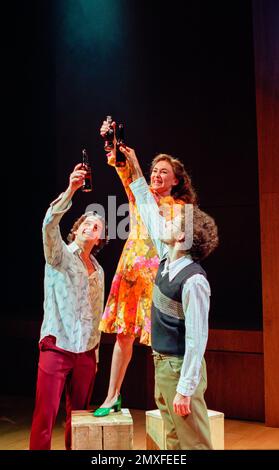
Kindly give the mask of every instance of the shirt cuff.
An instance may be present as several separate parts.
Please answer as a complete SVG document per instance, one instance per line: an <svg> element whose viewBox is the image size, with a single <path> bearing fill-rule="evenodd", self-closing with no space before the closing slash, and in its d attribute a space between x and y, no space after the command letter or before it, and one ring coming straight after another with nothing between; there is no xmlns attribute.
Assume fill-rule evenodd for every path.
<svg viewBox="0 0 279 470"><path fill-rule="evenodd" d="M190 383L187 379L183 378L180 378L176 389L177 392L184 396L192 396L195 392L196 389L198 385L199 384L194 381L190 381Z"/></svg>
<svg viewBox="0 0 279 470"><path fill-rule="evenodd" d="M57 211L55 211L54 205L60 201L64 193L61 193L59 197L52 202L46 213L43 225L48 225L55 221L55 224L59 222L62 217L70 208L72 204L72 200L71 202L70 200L65 209Z"/></svg>
<svg viewBox="0 0 279 470"><path fill-rule="evenodd" d="M51 213L54 215L62 214L62 215L69 210L72 204L72 201L70 200L67 205L65 209L57 211L56 211L54 207L62 198L64 194L65 193L61 193L53 202L51 202L50 206L52 209Z"/></svg>

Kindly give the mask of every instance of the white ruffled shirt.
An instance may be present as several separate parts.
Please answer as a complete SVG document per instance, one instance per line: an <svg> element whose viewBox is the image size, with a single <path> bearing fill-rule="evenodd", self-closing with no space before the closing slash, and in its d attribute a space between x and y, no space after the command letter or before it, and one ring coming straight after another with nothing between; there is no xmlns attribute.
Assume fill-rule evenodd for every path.
<svg viewBox="0 0 279 470"><path fill-rule="evenodd" d="M75 242L68 245L62 240L59 223L65 212L72 206L70 202L66 209L58 212L54 212L53 205L59 201L59 198L50 205L43 222L43 243L46 262L44 288L45 292L44 309L44 317L41 329L40 340L49 335L56 336L56 346L71 352L78 353L84 352L92 349L98 345L100 340L100 332L98 328L104 306L104 271L92 254L90 258L95 268L94 272L89 276L86 268L79 255L81 250Z"/></svg>

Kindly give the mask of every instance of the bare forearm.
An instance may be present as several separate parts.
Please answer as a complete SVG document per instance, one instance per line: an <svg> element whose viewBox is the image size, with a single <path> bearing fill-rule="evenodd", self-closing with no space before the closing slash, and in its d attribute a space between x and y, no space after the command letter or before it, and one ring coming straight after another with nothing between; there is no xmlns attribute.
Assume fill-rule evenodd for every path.
<svg viewBox="0 0 279 470"><path fill-rule="evenodd" d="M143 176L142 170L141 169L138 163L137 161L137 166L136 164L133 168L133 164L131 170L132 180L134 181L138 179Z"/></svg>
<svg viewBox="0 0 279 470"><path fill-rule="evenodd" d="M143 175L141 168L134 150L131 148L127 147L123 148L122 146L121 150L127 159L129 163L131 171L132 182L133 181L134 181L144 176Z"/></svg>

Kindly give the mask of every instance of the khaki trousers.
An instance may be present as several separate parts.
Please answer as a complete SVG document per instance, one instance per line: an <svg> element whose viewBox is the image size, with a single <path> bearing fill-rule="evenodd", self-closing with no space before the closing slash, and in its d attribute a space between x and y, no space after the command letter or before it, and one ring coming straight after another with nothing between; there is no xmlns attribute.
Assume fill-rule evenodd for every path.
<svg viewBox="0 0 279 470"><path fill-rule="evenodd" d="M206 367L205 360L202 361L201 377L200 382L195 392L191 397L191 414L187 416L179 416L173 412L173 401L176 394L176 389L179 379L183 358L174 356L166 356L154 352L155 376L155 397L156 403L160 411L164 422L166 433L167 449L172 450L184 449L191 450L207 450L212 449L208 416L206 404L204 400L204 394L207 384Z"/></svg>

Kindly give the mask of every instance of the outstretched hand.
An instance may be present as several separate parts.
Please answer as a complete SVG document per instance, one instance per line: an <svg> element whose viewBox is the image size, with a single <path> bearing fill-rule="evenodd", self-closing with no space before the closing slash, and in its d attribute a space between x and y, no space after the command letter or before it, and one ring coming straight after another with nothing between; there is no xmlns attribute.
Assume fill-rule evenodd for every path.
<svg viewBox="0 0 279 470"><path fill-rule="evenodd" d="M135 153L134 149L131 148L125 145L120 145L119 150L123 153L127 160L130 166L133 180L135 180L143 176L140 166ZM116 155L116 138L114 132L114 149L107 152L107 157L108 163L112 165L115 163ZM111 125L116 130L116 122L112 122L110 125L107 121L103 121L102 125L100 129L100 134L104 139Z"/></svg>
<svg viewBox="0 0 279 470"><path fill-rule="evenodd" d="M136 155L135 150L127 146L121 146L120 144L119 150L123 153L127 160L130 166L133 180L135 180L143 176L142 171L140 166Z"/></svg>
<svg viewBox="0 0 279 470"><path fill-rule="evenodd" d="M114 120L110 125L107 121L103 121L102 125L100 129L100 135L104 138L110 127L112 126L114 129L114 131L116 127L116 123Z"/></svg>
<svg viewBox="0 0 279 470"><path fill-rule="evenodd" d="M80 163L76 165L73 171L70 175L69 180L69 187L72 192L74 192L78 189L83 186L84 181L86 173L86 171L82 169L82 163Z"/></svg>
<svg viewBox="0 0 279 470"><path fill-rule="evenodd" d="M116 127L116 123L114 120L110 125L107 121L103 121L102 125L100 129L100 134L105 140L105 136L111 126L113 127L114 131L114 138L113 142L114 144L114 148L108 152L107 152L106 156L107 156L108 163L112 165L114 164L116 156L116 138L115 131Z"/></svg>

